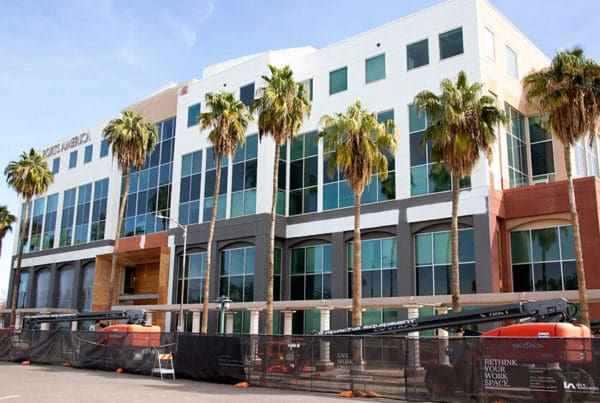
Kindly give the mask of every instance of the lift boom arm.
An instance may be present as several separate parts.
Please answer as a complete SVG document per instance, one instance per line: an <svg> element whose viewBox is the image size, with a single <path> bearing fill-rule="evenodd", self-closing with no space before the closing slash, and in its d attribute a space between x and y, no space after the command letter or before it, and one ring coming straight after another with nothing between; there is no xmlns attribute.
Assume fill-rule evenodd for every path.
<svg viewBox="0 0 600 403"><path fill-rule="evenodd" d="M569 303L563 298L538 301L514 303L500 306L472 309L458 312L384 323L324 331L319 334L324 335L378 335L398 333L397 334L442 328L459 328L466 325L513 319L526 319L533 322L563 322L572 320L569 311Z"/></svg>
<svg viewBox="0 0 600 403"><path fill-rule="evenodd" d="M81 312L78 312L70 314L45 314L28 316L24 317L24 328L28 328L31 329L42 323L50 323L80 321L120 320L127 320L127 324L138 324L145 325L146 321L146 312L142 310L117 310L115 311Z"/></svg>

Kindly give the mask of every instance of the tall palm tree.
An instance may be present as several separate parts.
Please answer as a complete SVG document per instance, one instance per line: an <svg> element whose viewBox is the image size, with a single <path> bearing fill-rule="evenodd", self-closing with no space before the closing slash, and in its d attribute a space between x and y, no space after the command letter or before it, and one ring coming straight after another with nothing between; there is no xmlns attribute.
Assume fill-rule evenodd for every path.
<svg viewBox="0 0 600 403"><path fill-rule="evenodd" d="M479 159L481 153L486 153L489 162L492 157L492 145L495 140L494 128L501 122L507 122L506 114L498 107L494 98L488 95L481 95L483 84L478 82L469 84L465 71L460 71L455 84L449 79L443 79L440 84L441 94L437 95L427 90L420 92L414 99L418 112L426 114L429 124L423 136L421 146L423 147L430 141L435 160L443 164L449 170L452 177L452 193L451 248L452 265L451 278L452 308L455 313L461 310L459 273L458 238L458 208L460 188L460 180L471 174Z"/></svg>
<svg viewBox="0 0 600 403"><path fill-rule="evenodd" d="M0 254L1 256L2 241L8 231L12 231L12 224L16 221L16 217L10 213L6 205L0 205Z"/></svg>
<svg viewBox="0 0 600 403"><path fill-rule="evenodd" d="M361 198L364 189L371 181L373 173L377 172L380 180L385 180L388 175L388 162L384 152L395 153L397 145L397 136L394 130L394 123L390 120L386 122L378 122L376 114L363 108L362 103L358 101L346 109L346 114L338 113L334 116L324 115L321 119L322 130L317 134L317 139L323 139L324 153L332 153L328 165L329 175L333 176L340 168L354 193L354 259L352 289L352 326L360 326L362 322L362 312L361 299L362 295L361 278L361 243L360 220Z"/></svg>
<svg viewBox="0 0 600 403"><path fill-rule="evenodd" d="M591 142L596 134L596 128L600 114L600 67L595 61L585 58L582 48L558 52L549 66L530 73L523 80L523 85L528 102L548 117L546 125L563 145L565 164L567 173L568 191L573 237L575 250L578 285L582 323L589 326L589 315L579 221L576 204L572 174L571 157L571 147L589 132Z"/></svg>
<svg viewBox="0 0 600 403"><path fill-rule="evenodd" d="M261 76L267 85L257 90L258 98L251 104L251 112L258 112L258 120L259 136L262 140L263 135L270 135L275 143L275 153L273 171L271 218L269 238L267 277L267 299L265 333L272 334L273 328L273 309L274 255L275 222L278 191L278 179L280 147L293 138L300 131L305 119L309 116L311 109L308 86L298 83L294 79L293 72L289 66L281 68L269 65L271 76Z"/></svg>
<svg viewBox="0 0 600 403"><path fill-rule="evenodd" d="M131 168L139 169L143 167L147 154L153 153L158 137L156 125L145 122L142 115L130 110L124 110L120 117L111 120L103 130L102 134L112 152L113 159L116 159L125 179L124 185L122 189L120 209L115 237L115 241L111 264L110 281L108 286L107 311L112 307L114 284L117 266L117 254L119 245L127 195L129 191Z"/></svg>
<svg viewBox="0 0 600 403"><path fill-rule="evenodd" d="M24 211L21 226L17 264L13 272L12 284L11 309L9 324L14 326L16 317L16 310L18 289L19 275L21 268L25 240L28 228L29 208L32 199L37 196L45 193L54 180L54 175L49 169L46 161L44 157L32 148L29 152L22 152L18 160L9 163L4 172L8 185L17 191L24 203Z"/></svg>
<svg viewBox="0 0 600 403"><path fill-rule="evenodd" d="M249 123L253 118L248 109L242 102L237 99L233 93L224 91L219 93L207 93L205 97L205 105L211 111L202 113L198 117L201 132L209 128L208 139L213 145L213 152L216 159L216 176L213 197L212 212L207 244L206 267L203 292L203 308L201 332L206 335L208 328L209 285L211 270L212 245L214 236L214 230L217 213L219 191L221 176L222 159L224 155L234 159L238 143L244 144L246 131Z"/></svg>

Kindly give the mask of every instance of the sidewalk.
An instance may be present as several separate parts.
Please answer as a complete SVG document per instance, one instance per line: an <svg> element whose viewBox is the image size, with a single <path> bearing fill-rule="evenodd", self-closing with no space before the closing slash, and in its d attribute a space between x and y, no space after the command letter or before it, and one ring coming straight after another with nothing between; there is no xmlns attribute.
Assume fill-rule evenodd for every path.
<svg viewBox="0 0 600 403"><path fill-rule="evenodd" d="M88 403L122 402L126 403L169 402L202 402L237 403L244 402L261 403L280 402L291 403L308 402L313 403L342 402L348 400L332 394L321 394L299 391L255 387L245 388L236 388L230 385L208 383L183 379L161 381L159 377L142 376L110 372L41 365L37 364L25 365L18 363L0 362L0 402L5 403L47 402L52 403L73 403L77 402ZM352 402L366 401L371 402L389 402L389 399L363 399L353 398Z"/></svg>

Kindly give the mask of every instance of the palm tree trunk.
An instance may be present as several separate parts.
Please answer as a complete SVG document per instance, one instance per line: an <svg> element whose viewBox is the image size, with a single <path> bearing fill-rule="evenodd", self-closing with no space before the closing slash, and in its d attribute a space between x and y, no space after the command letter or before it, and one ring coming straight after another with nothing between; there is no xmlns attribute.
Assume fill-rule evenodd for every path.
<svg viewBox="0 0 600 403"><path fill-rule="evenodd" d="M19 276L21 268L25 237L28 229L28 224L27 226L28 219L30 199L26 199L25 206L24 217L21 228L18 257L17 261L17 265L13 272L12 286L11 305L11 311L9 321L9 326L15 326L17 301L19 285Z"/></svg>
<svg viewBox="0 0 600 403"><path fill-rule="evenodd" d="M216 174L214 191L213 195L212 212L207 243L206 266L203 291L203 305L202 318L201 333L206 334L208 330L208 321L209 287L211 270L212 246L214 235L214 229L216 220L220 185L222 160L222 155L218 153L217 157Z"/></svg>
<svg viewBox="0 0 600 403"><path fill-rule="evenodd" d="M125 182L121 197L121 202L115 238L114 248L112 257L110 277L107 301L107 310L111 310L112 306L114 285L117 266L117 258L121 229L125 211L126 203L126 199L130 185L130 167L128 166L124 172L125 178Z"/></svg>
<svg viewBox="0 0 600 403"><path fill-rule="evenodd" d="M451 236L451 240L452 278L452 308L453 312L461 312L460 287L458 245L458 209L460 189L460 179L457 174L452 174L452 185L453 189L452 206Z"/></svg>
<svg viewBox="0 0 600 403"><path fill-rule="evenodd" d="M565 165L567 173L568 192L570 213L571 217L573 238L576 261L576 266L581 318L581 323L586 326L590 327L590 322L587 297L587 291L581 241L579 221L576 205L575 194L572 173L570 145L566 144L564 148Z"/></svg>
<svg viewBox="0 0 600 403"><path fill-rule="evenodd" d="M280 145L275 142L275 152L273 172L271 219L269 234L268 265L267 270L267 293L266 310L265 333L268 334L273 334L273 323L274 275L274 244L275 232L276 212L278 193L278 176L280 152Z"/></svg>
<svg viewBox="0 0 600 403"><path fill-rule="evenodd" d="M361 193L355 192L354 199L354 249L353 254L354 262L352 284L352 326L362 326L362 309L361 302L362 292L361 281L362 277L361 254L361 233L360 229Z"/></svg>

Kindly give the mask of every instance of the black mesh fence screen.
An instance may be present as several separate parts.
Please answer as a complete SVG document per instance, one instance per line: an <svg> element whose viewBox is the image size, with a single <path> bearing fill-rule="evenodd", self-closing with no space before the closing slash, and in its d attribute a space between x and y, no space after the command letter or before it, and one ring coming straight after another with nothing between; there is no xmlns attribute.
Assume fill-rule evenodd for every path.
<svg viewBox="0 0 600 403"><path fill-rule="evenodd" d="M176 376L232 384L246 379L252 385L322 392L338 392L347 390L408 401L463 401L471 399L486 401L600 401L600 338L493 338L489 337L441 338L410 338L398 336L381 336L351 337L237 335L210 336L191 334L162 334L48 331L4 331L0 332L0 360L9 361L29 360L34 363L90 368L113 371L121 367L126 372L149 375L157 365L158 354L172 353Z"/></svg>

